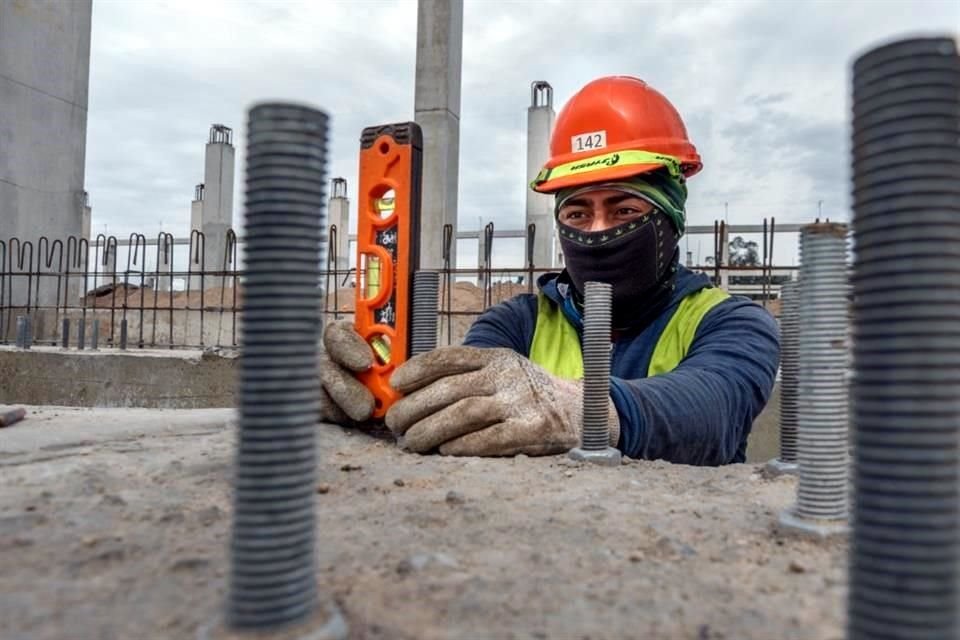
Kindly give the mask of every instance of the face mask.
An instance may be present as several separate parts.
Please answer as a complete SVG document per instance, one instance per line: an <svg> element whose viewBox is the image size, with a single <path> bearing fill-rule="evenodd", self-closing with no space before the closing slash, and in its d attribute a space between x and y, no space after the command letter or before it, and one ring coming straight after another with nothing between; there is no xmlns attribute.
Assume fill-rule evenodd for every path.
<svg viewBox="0 0 960 640"><path fill-rule="evenodd" d="M654 303L659 303L665 291L669 294L675 270L675 259L679 238L674 228L658 209L643 217L603 231L581 231L558 222L559 237L568 274L579 294L585 291L585 283L593 280L612 284L613 319L615 328L634 326L648 316Z"/></svg>

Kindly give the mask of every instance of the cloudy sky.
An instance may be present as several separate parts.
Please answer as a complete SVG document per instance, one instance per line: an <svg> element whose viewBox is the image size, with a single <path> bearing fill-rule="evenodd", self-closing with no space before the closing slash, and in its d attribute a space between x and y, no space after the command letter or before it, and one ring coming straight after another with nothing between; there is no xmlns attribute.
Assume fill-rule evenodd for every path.
<svg viewBox="0 0 960 640"><path fill-rule="evenodd" d="M731 224L761 221L773 215L779 224L815 218L821 200L823 214L833 219L848 219L848 90L850 62L864 48L905 34L956 32L960 25L960 3L953 0L757 0L701 1L465 0L464 14L459 215L461 229L476 229L480 218L502 229L523 227L526 145L525 126L531 80L546 80L554 86L556 110L583 84L601 75L624 74L639 76L668 96L683 116L706 167L690 184L689 217L691 224L711 224L726 213ZM235 222L240 223L245 110L261 99L289 99L318 105L332 116L331 176L346 176L352 195L356 188L358 134L364 126L413 119L417 6L415 0L213 1L94 0L86 181L93 207L95 232L156 234L161 225L178 236L187 234L194 185L202 181L204 145L211 122L233 126L238 150ZM794 241L778 237L777 261L791 263ZM713 251L710 237L691 238L689 249L696 254ZM460 264L476 260L465 251Z"/></svg>

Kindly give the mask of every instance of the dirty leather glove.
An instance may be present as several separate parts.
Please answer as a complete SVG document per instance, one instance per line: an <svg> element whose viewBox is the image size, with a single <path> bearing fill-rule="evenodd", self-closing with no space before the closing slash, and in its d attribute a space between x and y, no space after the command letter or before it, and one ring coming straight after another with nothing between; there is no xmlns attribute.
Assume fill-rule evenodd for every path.
<svg viewBox="0 0 960 640"><path fill-rule="evenodd" d="M422 453L438 448L441 454L473 456L548 455L566 452L580 443L581 383L555 377L510 349L455 346L441 348L411 358L391 375L391 386L404 395L386 413L386 423L405 449ZM619 438L619 422L614 406L610 400L611 444L616 445Z"/></svg>
<svg viewBox="0 0 960 640"><path fill-rule="evenodd" d="M374 362L373 351L363 338L358 334L351 321L341 320L328 324L324 330L320 355L320 388L321 421L352 427L368 421L374 410L374 396L353 374L370 368Z"/></svg>

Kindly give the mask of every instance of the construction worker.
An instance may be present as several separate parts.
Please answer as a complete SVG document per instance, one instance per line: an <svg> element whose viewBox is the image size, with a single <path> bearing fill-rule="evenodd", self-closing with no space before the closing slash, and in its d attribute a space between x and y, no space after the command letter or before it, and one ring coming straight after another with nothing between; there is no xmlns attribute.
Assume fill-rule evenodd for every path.
<svg viewBox="0 0 960 640"><path fill-rule="evenodd" d="M585 282L598 281L612 284L612 348L609 443L630 457L706 466L744 461L750 425L768 401L779 364L779 338L776 322L766 310L744 298L732 296L678 263L678 244L685 227L686 180L702 169L700 158L677 111L667 99L643 81L630 77L604 77L588 84L568 101L557 117L551 143L551 157L531 188L554 196L558 232L566 269L540 277L538 295L521 295L486 310L469 329L462 345L445 347L412 358L393 373L390 384L404 395L387 412L385 422L406 450L454 455L560 454L579 444L582 375L581 336ZM373 353L348 322L331 324L324 337L327 356L322 377L324 420L355 425L367 421L373 413L373 396L350 375L373 365Z"/></svg>

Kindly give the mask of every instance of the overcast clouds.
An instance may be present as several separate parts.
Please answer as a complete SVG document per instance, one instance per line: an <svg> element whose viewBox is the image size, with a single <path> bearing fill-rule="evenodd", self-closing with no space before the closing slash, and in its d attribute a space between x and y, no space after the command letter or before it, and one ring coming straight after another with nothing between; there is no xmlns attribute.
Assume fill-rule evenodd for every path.
<svg viewBox="0 0 960 640"><path fill-rule="evenodd" d="M478 216L504 229L523 226L526 116L531 80L548 80L554 87L556 109L583 84L603 74L639 75L668 96L683 115L706 166L692 181L688 213L692 224L712 224L728 201L730 223L753 222L774 214L778 223L811 219L821 199L825 216L846 219L848 203L847 99L848 69L854 55L879 41L906 34L953 31L960 29L960 3L952 0L873 1L588 2L573 0L509 2L465 1L459 214L461 228L476 228ZM309 102L329 111L333 120L330 176L344 176L355 193L358 137L363 126L412 119L416 32L416 1L295 2L131 1L94 0L86 179L93 206L95 233L107 226L118 235L140 230L154 236L160 225L180 236L186 233L194 184L202 181L203 151L209 125L218 121L234 128L238 150L235 222L240 223L245 109L254 101L275 98Z"/></svg>

